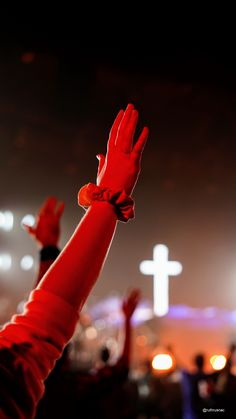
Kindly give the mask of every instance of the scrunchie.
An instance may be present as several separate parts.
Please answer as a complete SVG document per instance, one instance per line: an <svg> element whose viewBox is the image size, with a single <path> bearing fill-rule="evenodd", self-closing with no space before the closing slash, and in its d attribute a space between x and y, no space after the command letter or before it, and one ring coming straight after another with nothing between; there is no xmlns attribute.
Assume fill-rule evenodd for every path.
<svg viewBox="0 0 236 419"><path fill-rule="evenodd" d="M92 183L88 183L79 190L78 197L78 201L79 205L86 209L91 205L93 201L105 201L110 203L114 205L117 217L121 221L126 222L130 219L134 218L134 202L132 198L126 194L124 190L120 191L114 191L110 189L100 187Z"/></svg>

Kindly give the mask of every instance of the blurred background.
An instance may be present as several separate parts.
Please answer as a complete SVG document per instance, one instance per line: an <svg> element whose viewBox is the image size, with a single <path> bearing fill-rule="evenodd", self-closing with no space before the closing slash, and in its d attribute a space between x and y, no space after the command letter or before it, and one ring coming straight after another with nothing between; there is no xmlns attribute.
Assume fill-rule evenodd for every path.
<svg viewBox="0 0 236 419"><path fill-rule="evenodd" d="M20 225L25 214L35 215L47 196L52 195L65 202L66 207L62 222L61 249L67 241L83 214L83 210L77 205L77 193L82 184L95 181L97 166L96 153L104 153L110 127L117 112L131 102L140 112L139 131L144 124L150 126L150 138L143 157L142 171L135 193L136 219L126 225L120 223L105 267L85 309L94 321L110 319L110 326L115 336L120 314L111 315L112 311L116 313L119 299L133 286L140 288L143 296L143 315L138 318L136 335L145 337L136 342L140 349L136 353L145 356L158 345L172 344L177 355L188 363L193 353L201 350L208 354L225 353L227 345L236 339L236 230L235 215L236 211L235 176L236 93L234 51L211 47L210 51L203 48L168 45L159 38L153 45L139 42L133 46L127 34L127 43L117 42L112 46L94 41L86 44L82 33L55 30L31 21L29 25L6 24L1 30L0 55L0 194L0 323L6 322L19 307L19 303L26 298L34 283L38 264L38 250ZM169 247L169 259L179 261L183 267L182 274L170 278L170 312L165 317L158 319L152 316L153 294L153 276L143 276L138 267L143 260L151 260L154 246L161 243ZM9 228L5 225L7 218L6 211L10 211L15 219L8 218ZM32 257L25 265L21 260L26 255Z"/></svg>

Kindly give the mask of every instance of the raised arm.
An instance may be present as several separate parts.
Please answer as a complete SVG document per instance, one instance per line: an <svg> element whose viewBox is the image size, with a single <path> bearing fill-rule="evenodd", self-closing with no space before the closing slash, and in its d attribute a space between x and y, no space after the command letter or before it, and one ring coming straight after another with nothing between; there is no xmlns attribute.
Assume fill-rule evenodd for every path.
<svg viewBox="0 0 236 419"><path fill-rule="evenodd" d="M113 237L118 218L124 220L132 216L132 204L129 196L132 192L137 180L140 170L141 155L148 135L148 129L145 127L134 146L133 140L138 118L138 113L132 105L128 105L127 110L119 112L111 129L109 137L106 156L99 155L99 166L97 180L97 186L89 184L80 191L79 202L84 206L89 207L85 215L69 241L57 260L47 272L38 287L63 298L77 309L81 308L96 280L101 269Z"/></svg>
<svg viewBox="0 0 236 419"><path fill-rule="evenodd" d="M0 417L34 418L35 408L44 391L43 383L55 364L72 335L78 320L78 314L97 278L102 267L112 239L118 219L125 221L133 217L133 202L130 196L139 175L141 156L149 131L145 127L140 136L133 147L133 139L137 122L138 112L129 104L125 112L120 111L112 127L109 138L106 157L99 155L99 165L97 181L97 185L89 184L82 188L79 194L79 203L88 209L68 243L43 277L31 295L23 313L14 317L0 332L0 382L5 384L0 389L0 399L4 404L0 406Z"/></svg>
<svg viewBox="0 0 236 419"><path fill-rule="evenodd" d="M130 364L131 346L131 319L138 304L140 300L140 290L136 289L133 289L129 294L127 298L125 298L122 305L122 309L124 316L124 344L122 353L120 358L120 362L122 362L128 369Z"/></svg>
<svg viewBox="0 0 236 419"><path fill-rule="evenodd" d="M32 237L37 244L39 248L39 268L37 277L35 285L36 286L60 253L58 246L59 241L60 237L60 220L64 210L64 202L58 202L55 197L49 197L45 202L42 207L39 211L36 220L35 226L29 226L25 224L24 225L25 228Z"/></svg>

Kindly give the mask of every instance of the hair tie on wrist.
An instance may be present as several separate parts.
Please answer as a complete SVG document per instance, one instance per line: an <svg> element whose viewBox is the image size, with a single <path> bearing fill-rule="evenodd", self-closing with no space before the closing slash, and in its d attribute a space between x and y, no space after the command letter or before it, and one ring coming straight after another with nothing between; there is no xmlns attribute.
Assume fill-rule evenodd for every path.
<svg viewBox="0 0 236 419"><path fill-rule="evenodd" d="M92 183L88 183L87 185L83 186L80 190L78 194L78 201L79 205L86 209L95 201L99 201L108 202L114 205L118 220L125 222L134 217L134 202L132 198L126 194L124 190L120 191L114 191L107 188L103 188Z"/></svg>

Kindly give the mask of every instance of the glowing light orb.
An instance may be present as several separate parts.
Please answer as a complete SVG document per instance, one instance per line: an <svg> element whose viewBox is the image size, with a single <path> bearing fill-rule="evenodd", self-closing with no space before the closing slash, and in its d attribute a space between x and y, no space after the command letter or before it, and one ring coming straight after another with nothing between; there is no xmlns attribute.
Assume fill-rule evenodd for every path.
<svg viewBox="0 0 236 419"><path fill-rule="evenodd" d="M0 254L0 269L4 270L5 271L9 270L11 268L12 264L12 259L10 255L8 254Z"/></svg>
<svg viewBox="0 0 236 419"><path fill-rule="evenodd" d="M22 218L21 223L22 228L24 228L24 225L30 226L32 227L35 223L35 217L31 214L27 214Z"/></svg>
<svg viewBox="0 0 236 419"><path fill-rule="evenodd" d="M89 340L91 340L96 339L98 334L96 329L93 327L88 327L85 331L86 338Z"/></svg>
<svg viewBox="0 0 236 419"><path fill-rule="evenodd" d="M26 271L31 269L32 268L34 264L34 260L32 256L30 255L26 255L21 259L20 264L21 268Z"/></svg>
<svg viewBox="0 0 236 419"><path fill-rule="evenodd" d="M152 361L152 365L153 369L163 371L171 369L173 365L173 361L171 356L168 354L157 354L159 355L155 355Z"/></svg>
<svg viewBox="0 0 236 419"><path fill-rule="evenodd" d="M14 217L12 212L10 211L3 211L5 212L0 212L0 228L6 231L9 231L13 229L14 221Z"/></svg>
<svg viewBox="0 0 236 419"><path fill-rule="evenodd" d="M216 370L220 370L224 368L226 364L226 357L223 355L214 355L210 358L210 362L211 364L213 369Z"/></svg>

